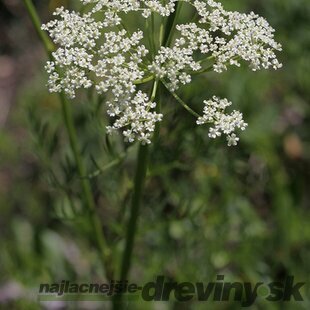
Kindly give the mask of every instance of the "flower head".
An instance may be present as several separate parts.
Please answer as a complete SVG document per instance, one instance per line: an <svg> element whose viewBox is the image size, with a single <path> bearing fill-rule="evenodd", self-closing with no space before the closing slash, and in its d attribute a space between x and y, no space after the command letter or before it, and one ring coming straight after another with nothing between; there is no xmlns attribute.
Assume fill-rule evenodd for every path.
<svg viewBox="0 0 310 310"><path fill-rule="evenodd" d="M113 125L107 127L109 133L121 129L126 141L131 142L138 140L144 143L150 143L156 122L162 121L163 115L155 111L156 105L137 85L145 79L149 81L149 77L162 80L170 92L174 93L182 85L191 83L193 74L203 73L211 70L220 73L232 66L238 66L247 62L252 70L272 68L277 69L281 67L274 51L281 51L281 46L274 39L274 30L265 19L252 12L248 14L236 12L226 11L220 2L212 0L185 0L181 1L173 0L162 1L156 0L139 1L135 0L80 0L85 7L85 13L70 11L61 7L54 12L56 18L41 27L47 31L58 48L52 53L53 59L46 64L46 70L49 74L48 87L51 92L63 92L73 99L79 90L93 87L99 94L106 93L108 98L106 104L108 114L113 120ZM147 20L152 15L159 15L164 19L173 13L177 2L185 2L196 10L198 17L196 21L176 25L174 39L170 45L164 44L155 48L156 44L146 45L144 38L148 38L147 27L130 33L125 26L127 14L134 12L141 15L141 20ZM197 124L209 123L213 125L209 130L209 138L215 138L223 134L227 135L228 145L235 145L239 139L233 132L237 129L244 130L247 125L244 121L240 112L234 111L230 114L225 114L225 109L232 104L228 100L215 97L211 100L206 100L202 116L198 118Z"/></svg>

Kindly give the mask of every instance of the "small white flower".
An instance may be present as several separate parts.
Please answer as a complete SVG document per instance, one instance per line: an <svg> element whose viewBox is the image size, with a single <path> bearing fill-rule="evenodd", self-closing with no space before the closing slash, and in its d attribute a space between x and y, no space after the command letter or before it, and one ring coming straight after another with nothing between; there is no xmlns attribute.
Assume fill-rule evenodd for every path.
<svg viewBox="0 0 310 310"><path fill-rule="evenodd" d="M75 98L77 90L93 87L99 94L107 93L107 112L114 121L113 125L106 129L110 133L121 129L126 141L131 142L136 140L149 144L156 122L161 121L162 115L154 112L156 105L136 86L135 82L151 75L165 81L170 91L175 92L180 86L191 83L193 74L206 71L206 64L211 64L208 69L220 73L227 70L229 66L238 66L246 62L253 71L270 68L277 69L283 65L278 61L275 52L281 50L281 45L274 40L274 30L265 19L252 12L248 14L226 11L219 2L212 0L184 0L198 12L198 21L176 25L176 32L171 46L161 46L151 60L145 58L150 51L140 42L149 35L140 29L129 34L123 27L122 18L131 12L141 15L142 21L154 14L165 18L174 12L177 0L111 0L80 0L85 7L85 13L70 11L60 7L54 13L56 19L42 26L48 33L58 48L53 54L53 61L48 61L45 67L49 76L48 87L51 92L64 92L71 98ZM215 138L225 133L229 145L236 145L239 139L234 133L235 129L243 130L247 127L240 112L234 111L230 114L225 114L225 109L232 104L228 100L215 97L206 101L202 116L198 118L197 124L211 123L213 127L209 128L209 138Z"/></svg>
<svg viewBox="0 0 310 310"><path fill-rule="evenodd" d="M239 141L239 139L234 133L232 134L227 136L228 146L236 146L238 141Z"/></svg>
<svg viewBox="0 0 310 310"><path fill-rule="evenodd" d="M217 138L223 134L227 135L228 146L236 145L239 140L236 136L234 132L236 129L245 130L248 124L244 122L242 114L238 111L234 111L230 114L226 114L225 111L227 107L231 106L232 103L225 98L221 99L215 96L210 100L204 100L205 106L203 112L203 116L197 119L197 124L200 125L208 123L214 125L209 130L209 138Z"/></svg>

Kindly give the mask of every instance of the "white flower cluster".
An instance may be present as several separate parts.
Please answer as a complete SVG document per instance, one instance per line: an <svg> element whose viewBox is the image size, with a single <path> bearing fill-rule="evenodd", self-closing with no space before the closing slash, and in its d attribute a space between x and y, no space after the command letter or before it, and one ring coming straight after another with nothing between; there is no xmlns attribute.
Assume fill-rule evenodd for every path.
<svg viewBox="0 0 310 310"><path fill-rule="evenodd" d="M47 62L46 69L49 75L48 85L50 92L63 92L71 98L75 97L79 89L94 88L99 94L107 93L107 112L114 122L107 132L122 130L125 140L131 142L137 140L148 144L157 122L161 121L162 115L155 112L156 103L150 101L149 97L136 86L145 78L153 77L164 81L170 91L174 92L182 85L190 83L194 73L204 73L208 68L220 73L230 65L240 66L241 61L248 62L253 70L272 67L276 69L282 67L275 55L275 50L281 50L281 46L274 41L274 31L265 19L252 13L248 14L225 11L221 4L213 0L182 0L196 9L198 18L197 22L176 25L176 36L171 46L162 46L156 51L152 50L153 60L147 59L148 49L141 43L146 34L140 30L130 33L124 28L124 13L137 12L145 19L152 14L158 14L165 18L174 12L177 0L80 0L85 7L85 14L59 8L55 12L56 19L41 27L48 32L57 47L56 51L52 54L54 60ZM247 126L242 119L242 114L236 111L229 115L224 114L225 107L231 104L225 99L221 100L214 96L213 100L205 101L204 114L196 123L214 123L214 128L210 129L209 136L213 138L219 136L223 133L227 135L229 145L235 145L238 139L233 131L238 128L242 130ZM206 63L213 63L206 68Z"/></svg>
<svg viewBox="0 0 310 310"><path fill-rule="evenodd" d="M53 54L53 61L49 61L46 66L49 77L48 85L51 92L65 92L70 98L74 98L78 89L94 87L99 94L109 93L109 100L107 100L107 112L115 121L112 127L108 127L108 133L121 128L126 141L132 142L136 139L144 143L150 143L150 137L156 122L161 120L162 115L148 110L156 108L156 103L150 103L147 95L136 89L135 81L143 78L144 74L142 61L149 51L140 42L143 37L143 31L138 31L129 35L126 30L112 31L100 33L107 21L103 22L97 22L88 14L83 15L60 8L54 13L61 18L43 25L43 29L47 30L54 41L59 47ZM99 38L103 38L103 42L98 44Z"/></svg>
<svg viewBox="0 0 310 310"><path fill-rule="evenodd" d="M122 12L126 13L134 11L139 11L144 18L148 18L151 14L153 12L160 14L162 16L168 16L174 12L175 4L178 0L170 0L166 1L154 0L145 0L143 1L135 0L80 0L85 4L96 4L91 12L96 12L104 10L105 14L105 22L110 25L116 25L120 23L121 19L118 14Z"/></svg>
<svg viewBox="0 0 310 310"><path fill-rule="evenodd" d="M215 96L210 100L205 100L204 102L205 106L203 112L203 116L198 118L197 123L199 125L207 123L215 125L209 129L209 138L215 138L221 136L222 134L226 134L228 143L229 146L233 145L237 145L239 139L234 132L237 129L245 130L248 124L244 122L242 113L234 110L231 114L225 114L225 109L233 104L226 99L221 99Z"/></svg>
<svg viewBox="0 0 310 310"><path fill-rule="evenodd" d="M109 133L121 129L125 128L129 126L129 129L122 131L126 142L134 142L137 138L141 143L146 144L150 143L151 135L155 128L155 123L162 120L162 115L149 111L157 106L155 103L150 101L147 95L140 91L138 91L134 98L127 100L121 101L121 108L117 116L121 116L114 122L113 126L108 126L107 128Z"/></svg>
<svg viewBox="0 0 310 310"><path fill-rule="evenodd" d="M196 71L201 69L201 65L193 60L192 50L185 48L180 48L179 46L175 46L171 48L167 47L162 47L156 56L152 64L147 67L153 73L160 79L164 78L169 80L168 85L170 90L174 91L179 88L179 84L187 84L191 82L191 75L186 72L190 70Z"/></svg>
<svg viewBox="0 0 310 310"><path fill-rule="evenodd" d="M169 81L172 90L176 90L176 85L183 84L186 80L188 83L192 80L188 76L190 69L197 72L201 66L201 61L192 59L198 50L203 55L207 61L209 59L214 60L212 68L216 72L220 73L227 69L227 65L234 65L239 67L241 60L249 62L253 72L262 68L267 69L271 66L274 69L282 68L282 64L277 59L274 50L281 51L281 45L274 41L274 30L264 18L260 17L252 12L248 14L226 11L221 4L212 0L204 1L189 1L196 9L199 16L198 25L195 23L189 23L175 26L180 33L180 37L175 42L174 46L170 48L162 48L149 69L158 76L166 76ZM179 70L175 74L171 74L171 68L173 64ZM184 58L190 59L190 66L184 66ZM180 71L185 71L187 78L184 80L184 72L180 73ZM167 55L173 55L168 58Z"/></svg>

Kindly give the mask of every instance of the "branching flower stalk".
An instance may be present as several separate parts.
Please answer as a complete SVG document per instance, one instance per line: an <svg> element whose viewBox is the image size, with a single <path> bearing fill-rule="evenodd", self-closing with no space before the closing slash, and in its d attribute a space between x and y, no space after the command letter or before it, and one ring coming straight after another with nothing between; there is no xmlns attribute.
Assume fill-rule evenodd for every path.
<svg viewBox="0 0 310 310"><path fill-rule="evenodd" d="M252 12L247 14L225 10L220 2L213 0L143 0L79 0L82 7L81 12L70 11L61 7L54 12L55 19L42 26L42 30L46 31L57 48L52 52L50 60L46 63L46 70L49 74L48 87L51 92L60 93L73 100L80 90L92 88L99 94L104 94L107 99L105 103L106 111L111 119L112 124L106 127L108 134L122 134L126 143L140 142L133 197L124 253L120 274L120 279L127 280L131 262L134 239L148 160L148 145L158 133L159 124L165 116L155 95L160 83L166 88L180 105L196 118L197 125L208 125L208 136L213 139L225 135L228 146L236 146L239 140L236 131L244 131L248 124L244 120L241 112L234 110L227 112L232 104L229 100L214 96L203 101L202 113L193 110L177 93L181 86L191 83L193 75L205 74L210 71L220 73L232 66L239 67L246 63L254 71L271 68L278 69L283 65L277 60L276 51L281 51L281 45L274 40L274 30L265 19ZM145 20L145 28L129 32L126 26L126 20L133 12ZM194 8L195 18L188 22L178 23L181 5ZM145 84L153 81L152 95L145 94ZM40 37L45 41L45 35L40 33Z"/></svg>

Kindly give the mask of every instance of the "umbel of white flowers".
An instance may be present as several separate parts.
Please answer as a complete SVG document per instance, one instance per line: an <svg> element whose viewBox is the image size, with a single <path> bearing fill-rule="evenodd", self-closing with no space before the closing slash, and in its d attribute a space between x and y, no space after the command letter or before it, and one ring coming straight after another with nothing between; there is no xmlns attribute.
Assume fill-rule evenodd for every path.
<svg viewBox="0 0 310 310"><path fill-rule="evenodd" d="M151 101L147 94L138 89L137 81L150 76L161 80L174 93L180 86L191 82L191 75L204 71L203 59L213 60L212 70L221 73L230 66L239 66L246 61L253 71L270 68L279 69L281 65L276 58L275 51L281 51L281 45L274 41L274 31L265 19L253 13L248 14L226 11L220 3L212 0L182 0L197 9L197 23L187 23L176 25L176 38L169 47L161 46L155 53L150 62L147 58L149 51L141 42L145 34L141 29L130 34L123 26L122 13L137 12L146 20L152 13L166 17L174 12L176 0L165 1L153 0L138 1L134 0L80 0L85 7L86 13L80 13L59 8L53 13L58 17L41 27L47 31L57 47L53 54L53 61L47 62L46 69L49 75L48 85L50 92L63 92L71 98L75 98L77 89L93 87L99 94L107 93L107 112L114 122L108 129L109 133L121 130L127 142L138 141L149 144L156 123L162 120L163 115L155 112L156 103ZM225 133L229 145L236 145L239 139L235 133L236 129L244 130L247 125L243 120L242 112L234 111L230 114L225 113L226 108L232 104L228 100L215 97L204 101L203 115L197 119L197 125L210 123L209 138L215 138Z"/></svg>

